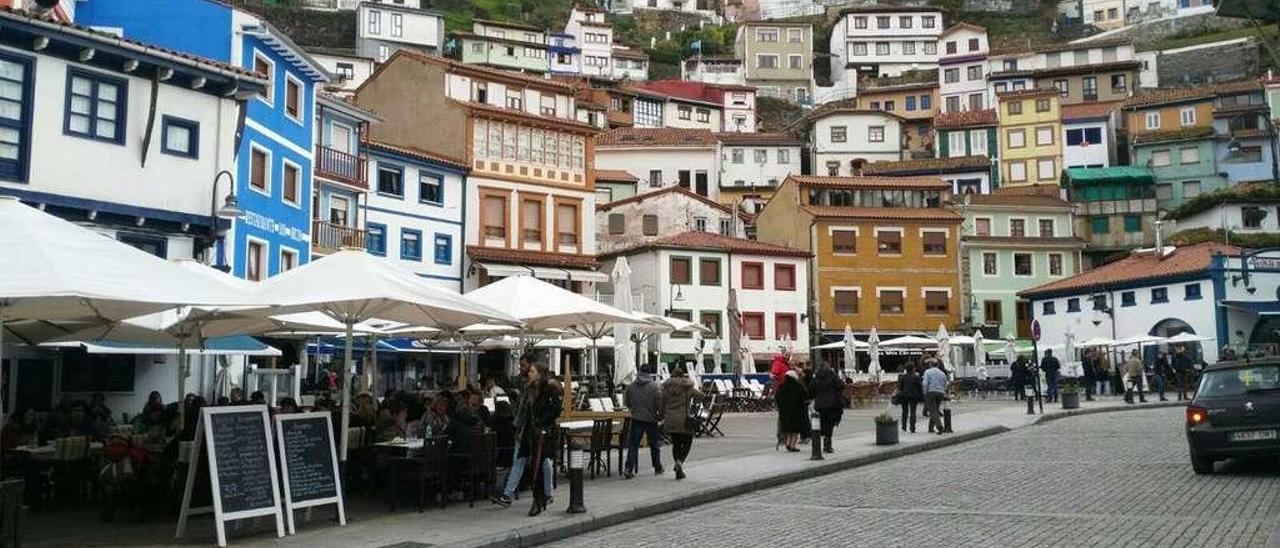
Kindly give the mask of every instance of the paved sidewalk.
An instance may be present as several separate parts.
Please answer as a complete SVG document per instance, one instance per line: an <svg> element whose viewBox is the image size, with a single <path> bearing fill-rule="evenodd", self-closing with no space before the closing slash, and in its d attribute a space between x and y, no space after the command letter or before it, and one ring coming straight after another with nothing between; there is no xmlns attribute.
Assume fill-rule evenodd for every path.
<svg viewBox="0 0 1280 548"><path fill-rule="evenodd" d="M896 414L899 408L885 406L847 411L835 443L835 453L821 462L810 462L808 445L799 454L773 450L773 414L727 414L722 427L729 436L695 440L691 461L686 467L689 478L676 483L670 470L670 449L663 447L668 473L655 477L649 467L647 451L642 448L640 476L631 480L602 477L586 481L585 501L588 513L572 515L565 512L568 502L568 481L562 479L553 508L535 519L525 516L531 500L527 493L508 510L483 502L470 509L466 503L453 503L446 509L429 509L422 514L411 509L392 513L377 505L351 505L347 527L339 527L329 519L333 511L317 509L311 521L298 520L298 535L277 540L263 523L246 523L237 531L229 531L229 541L236 546L287 546L332 547L365 546L407 548L426 546L527 546L564 538L571 535L812 477L1026 427L1041 421L1074 414L1154 407L1157 403L1127 406L1118 397L1082 403L1082 409L1064 413L1057 404L1045 404L1045 415L1025 415L1025 405L1008 400L962 400L952 405L955 434L943 436L926 434L927 422L918 423L918 434L902 433L898 446L875 446L872 417L884 410ZM155 529L160 524L149 524L145 532L126 527L107 538L88 539L71 532L30 531L28 546L105 545L172 545L172 526L165 525L162 537ZM208 517L195 519L181 545L212 544L214 530Z"/></svg>

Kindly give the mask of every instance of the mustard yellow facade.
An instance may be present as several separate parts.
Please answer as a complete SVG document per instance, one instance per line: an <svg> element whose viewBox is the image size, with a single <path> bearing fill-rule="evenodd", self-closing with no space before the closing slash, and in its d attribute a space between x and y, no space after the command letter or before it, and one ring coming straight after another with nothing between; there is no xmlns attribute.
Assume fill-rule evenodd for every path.
<svg viewBox="0 0 1280 548"><path fill-rule="evenodd" d="M998 94L998 139L1000 150L1001 186L1023 186L1037 184L1056 184L1063 166L1062 155L1062 132L1060 93L1052 89L1037 89Z"/></svg>

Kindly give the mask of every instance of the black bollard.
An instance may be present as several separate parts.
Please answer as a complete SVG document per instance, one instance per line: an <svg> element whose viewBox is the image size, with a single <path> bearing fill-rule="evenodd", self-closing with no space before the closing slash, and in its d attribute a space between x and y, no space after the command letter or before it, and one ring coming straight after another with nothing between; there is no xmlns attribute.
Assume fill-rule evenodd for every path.
<svg viewBox="0 0 1280 548"><path fill-rule="evenodd" d="M942 411L943 421L943 432L948 433L953 433L952 426L952 414L950 409L946 409Z"/></svg>
<svg viewBox="0 0 1280 548"><path fill-rule="evenodd" d="M582 448L576 440L570 440L568 447L568 464L570 487L570 498L567 513L582 513L586 511L584 503L584 454Z"/></svg>
<svg viewBox="0 0 1280 548"><path fill-rule="evenodd" d="M825 459L822 454L821 429L820 417L815 407L811 405L810 409L811 435L811 456L809 460L814 461L820 461Z"/></svg>

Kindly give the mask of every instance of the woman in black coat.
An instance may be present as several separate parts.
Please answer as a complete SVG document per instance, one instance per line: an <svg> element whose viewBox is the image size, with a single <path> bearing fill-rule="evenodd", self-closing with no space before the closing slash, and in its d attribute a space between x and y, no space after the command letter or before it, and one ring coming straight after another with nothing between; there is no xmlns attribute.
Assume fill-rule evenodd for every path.
<svg viewBox="0 0 1280 548"><path fill-rule="evenodd" d="M780 424L786 449L792 452L798 452L797 444L800 433L808 430L809 426L806 415L805 403L809 397L808 392L801 378L800 372L793 368L784 375L782 384L779 388L775 397L780 419Z"/></svg>
<svg viewBox="0 0 1280 548"><path fill-rule="evenodd" d="M549 382L550 374L546 366L540 363L529 369L527 386L520 403L522 414L517 417L516 428L519 436L520 454L535 456L527 460L535 470L529 481L533 486L534 500L528 516L538 516L551 503L553 482L544 480L554 474L553 457L558 447L558 428L556 421L562 410L562 402L559 387Z"/></svg>
<svg viewBox="0 0 1280 548"><path fill-rule="evenodd" d="M832 439L834 427L838 425L842 414L844 405L843 392L843 383L832 368L825 362L820 362L812 378L809 389L813 397L815 408L819 414L821 435L823 439L823 451L827 453L833 453ZM817 444L817 439L812 442Z"/></svg>
<svg viewBox="0 0 1280 548"><path fill-rule="evenodd" d="M916 371L915 366L910 366L898 377L901 411L901 429L907 432L909 424L910 432L915 433L918 406L925 399L920 375Z"/></svg>

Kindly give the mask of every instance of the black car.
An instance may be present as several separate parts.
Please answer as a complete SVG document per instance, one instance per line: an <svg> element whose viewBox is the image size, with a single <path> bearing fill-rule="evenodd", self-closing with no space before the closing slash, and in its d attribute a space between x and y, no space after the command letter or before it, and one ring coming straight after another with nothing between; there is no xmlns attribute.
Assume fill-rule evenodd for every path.
<svg viewBox="0 0 1280 548"><path fill-rule="evenodd" d="M1197 474L1213 474L1215 461L1235 457L1280 456L1280 359L1264 359L1253 361L1222 362L1208 368L1203 373L1195 396L1186 410L1186 431L1193 468Z"/></svg>

